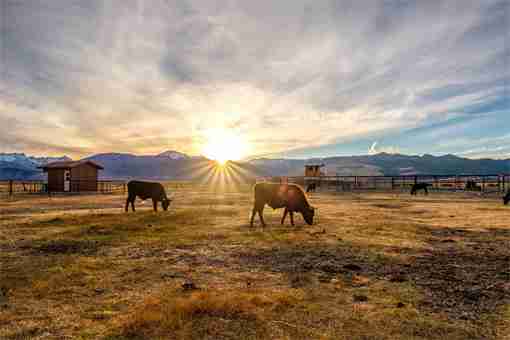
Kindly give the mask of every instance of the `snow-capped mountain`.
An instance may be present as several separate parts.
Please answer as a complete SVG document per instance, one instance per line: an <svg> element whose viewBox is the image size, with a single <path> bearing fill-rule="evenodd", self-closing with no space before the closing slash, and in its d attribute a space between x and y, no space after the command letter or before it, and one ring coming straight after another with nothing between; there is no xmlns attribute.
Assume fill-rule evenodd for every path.
<svg viewBox="0 0 510 340"><path fill-rule="evenodd" d="M329 157L321 159L277 159L263 158L255 159L245 162L235 162L237 167L242 167L244 171L238 171L249 177L258 176L302 176L304 172L304 165L310 162L315 163L319 162L325 164L325 171L327 175L393 175L436 174L493 174L510 173L510 160L470 159L463 158L452 155L438 156L427 155L417 156L379 153L381 154L343 157ZM213 168L215 163L202 156L191 156L175 151L166 151L157 155L138 155L126 153L106 153L93 155L87 158L94 161L103 166L104 170L99 173L101 178L110 179L195 179L200 180L204 178L204 172L199 170ZM19 153L0 153L0 179L33 179L46 178L37 166L52 161L71 160L67 157L34 157Z"/></svg>
<svg viewBox="0 0 510 340"><path fill-rule="evenodd" d="M69 161L73 160L69 157L67 156L63 156L59 157L30 157L31 160L35 163L39 165L43 165L51 162L64 161Z"/></svg>
<svg viewBox="0 0 510 340"><path fill-rule="evenodd" d="M22 153L0 153L0 163L5 163L9 165L24 168L32 168L36 166L36 163L24 154Z"/></svg>
<svg viewBox="0 0 510 340"><path fill-rule="evenodd" d="M72 159L66 156L58 157L40 157L28 156L23 153L0 153L0 179L36 179L44 177L42 173L37 167L53 161L63 161L70 160Z"/></svg>
<svg viewBox="0 0 510 340"><path fill-rule="evenodd" d="M56 157L42 157L28 156L23 153L0 153L0 162L8 162L22 164L31 164L42 165L50 162L59 161L65 161L72 159L66 156Z"/></svg>
<svg viewBox="0 0 510 340"><path fill-rule="evenodd" d="M185 159L189 158L189 156L183 153L176 151L172 150L168 150L157 155L157 157L161 157L168 158L175 160L180 159Z"/></svg>

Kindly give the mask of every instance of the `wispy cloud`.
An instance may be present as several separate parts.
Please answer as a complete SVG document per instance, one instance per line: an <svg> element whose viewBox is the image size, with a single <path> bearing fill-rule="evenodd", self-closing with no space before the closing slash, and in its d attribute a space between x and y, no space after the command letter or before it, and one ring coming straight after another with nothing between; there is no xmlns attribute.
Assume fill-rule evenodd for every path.
<svg viewBox="0 0 510 340"><path fill-rule="evenodd" d="M400 149L398 147L392 146L380 146L378 142L376 141L372 143L372 144L368 150L368 154L373 155L380 153L384 153L395 154L400 153Z"/></svg>
<svg viewBox="0 0 510 340"><path fill-rule="evenodd" d="M320 146L333 145L342 152L342 141L395 131L404 131L463 117L476 117L509 110L510 102L504 100L510 73L505 61L509 52L508 0L468 1L318 1L307 0L279 1L207 2L195 0L153 1L42 1L4 0L0 37L2 44L2 68L0 80L0 151L22 151L40 153L70 153L74 155L106 151L156 152L170 147L195 154L199 152L205 130L212 128L234 129L250 141L257 153L283 153L289 150L320 150ZM419 150L425 141L406 140L405 151ZM428 146L449 140L445 137L428 141ZM463 152L480 147L468 144ZM484 137L494 137L489 129Z"/></svg>

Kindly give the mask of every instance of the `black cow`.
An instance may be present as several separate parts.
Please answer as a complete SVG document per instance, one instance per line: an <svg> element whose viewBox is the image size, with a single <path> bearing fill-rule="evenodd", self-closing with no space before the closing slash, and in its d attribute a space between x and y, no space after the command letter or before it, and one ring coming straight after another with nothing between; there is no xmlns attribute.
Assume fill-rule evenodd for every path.
<svg viewBox="0 0 510 340"><path fill-rule="evenodd" d="M510 189L504 197L503 196L503 201L504 205L507 205L510 201Z"/></svg>
<svg viewBox="0 0 510 340"><path fill-rule="evenodd" d="M418 190L424 190L426 195L428 195L428 191L427 187L432 185L433 184L425 183L416 183L412 186L410 194L412 195L416 195Z"/></svg>
<svg viewBox="0 0 510 340"><path fill-rule="evenodd" d="M306 190L307 193L311 192L315 192L316 190L316 185L317 187L316 183L311 183L307 185Z"/></svg>
<svg viewBox="0 0 510 340"><path fill-rule="evenodd" d="M125 207L125 211L128 212L129 203L131 203L132 211L135 211L134 203L137 196L143 200L151 198L152 199L154 211L157 211L157 205L160 200L163 208L166 212L171 201L172 200L168 199L164 188L160 183L139 181L131 181L127 183L128 191L128 196Z"/></svg>

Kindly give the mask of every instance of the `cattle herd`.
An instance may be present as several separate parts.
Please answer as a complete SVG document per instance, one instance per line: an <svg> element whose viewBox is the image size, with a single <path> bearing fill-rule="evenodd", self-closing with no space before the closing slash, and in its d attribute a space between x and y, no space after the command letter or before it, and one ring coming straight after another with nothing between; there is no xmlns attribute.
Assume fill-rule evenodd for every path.
<svg viewBox="0 0 510 340"><path fill-rule="evenodd" d="M253 227L255 215L258 214L262 227L266 226L263 216L263 210L266 205L274 209L285 209L281 221L282 225L289 214L291 225L294 226L294 213L300 213L307 224L312 225L316 209L311 206L303 189L298 184L286 184L261 182L254 185L254 202L250 222L250 227ZM125 211L128 212L129 204L134 212L135 210L134 202L138 196L141 200L152 199L154 211L157 211L159 201L166 212L172 200L167 197L163 184L154 182L138 181L131 181L127 183L128 195L125 206ZM411 189L411 195L416 195L418 190L424 190L425 194L428 194L428 183L415 183ZM510 189L503 198L504 206L510 202ZM306 191L308 192L315 191L316 187L309 184Z"/></svg>

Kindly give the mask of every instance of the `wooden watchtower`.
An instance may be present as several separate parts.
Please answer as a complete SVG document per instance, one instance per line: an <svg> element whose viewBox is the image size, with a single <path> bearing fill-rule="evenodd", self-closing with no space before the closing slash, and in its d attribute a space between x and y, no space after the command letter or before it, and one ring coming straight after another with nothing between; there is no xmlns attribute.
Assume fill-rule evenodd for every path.
<svg viewBox="0 0 510 340"><path fill-rule="evenodd" d="M322 164L308 164L306 165L305 166L305 172L304 176L307 177L319 177L324 176L324 172L320 170L326 165Z"/></svg>

